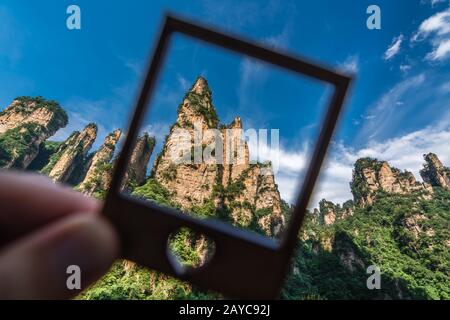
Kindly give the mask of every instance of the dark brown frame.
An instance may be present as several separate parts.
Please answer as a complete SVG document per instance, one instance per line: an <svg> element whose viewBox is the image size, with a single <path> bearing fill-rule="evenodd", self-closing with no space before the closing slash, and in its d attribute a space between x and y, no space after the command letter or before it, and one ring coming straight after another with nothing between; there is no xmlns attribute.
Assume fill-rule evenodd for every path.
<svg viewBox="0 0 450 320"><path fill-rule="evenodd" d="M259 299L270 299L278 297L285 277L289 269L290 263L309 201L350 84L351 78L292 56L276 52L262 46L171 16L166 16L162 30L137 101L134 113L123 148L116 164L114 177L102 213L114 224L121 238L122 244L122 257L136 262L142 265L192 283L202 288L220 292L232 297ZM120 188L137 135L163 61L170 38L175 31L182 34L268 63L334 85L334 91L307 171L298 198L292 218L281 239L277 241L243 230L216 220L200 220L175 210L160 207L151 203L138 200L120 192ZM185 269L180 267L168 249L168 239L170 234L182 227L187 227L212 239L215 243L215 253L205 265L196 269Z"/></svg>

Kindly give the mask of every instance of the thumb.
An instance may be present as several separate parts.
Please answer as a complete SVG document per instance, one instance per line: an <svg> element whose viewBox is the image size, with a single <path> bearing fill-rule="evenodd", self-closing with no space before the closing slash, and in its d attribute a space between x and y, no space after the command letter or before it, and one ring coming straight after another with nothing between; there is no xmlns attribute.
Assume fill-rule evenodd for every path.
<svg viewBox="0 0 450 320"><path fill-rule="evenodd" d="M94 281L104 274L118 255L118 239L112 227L101 217L91 214L76 214L55 223L11 245L0 253L0 299L62 299L71 297L79 293ZM69 289L67 283L74 270L68 267L73 265L78 266L81 285L81 290Z"/></svg>

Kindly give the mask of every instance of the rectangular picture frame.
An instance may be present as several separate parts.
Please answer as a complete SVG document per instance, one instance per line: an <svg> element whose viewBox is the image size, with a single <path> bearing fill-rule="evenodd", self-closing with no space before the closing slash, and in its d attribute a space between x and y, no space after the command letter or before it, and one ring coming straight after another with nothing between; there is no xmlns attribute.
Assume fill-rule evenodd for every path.
<svg viewBox="0 0 450 320"><path fill-rule="evenodd" d="M135 108L122 149L115 166L113 178L101 213L114 225L120 236L122 247L122 258L133 261L141 265L191 283L199 288L219 292L229 297L248 299L274 299L279 296L284 280L289 270L291 260L312 193L353 77L334 71L285 53L277 52L266 47L171 15L166 15L136 103ZM289 223L281 238L276 240L243 230L214 219L201 220L173 209L162 207L121 193L121 186L135 142L147 108L153 94L153 90L166 54L171 38L175 32L270 64L285 70L327 83L333 86L333 92L325 115L322 121L319 135L315 146ZM213 240L215 244L214 254L205 264L198 268L185 268L181 266L168 248L169 235L182 228L188 228Z"/></svg>

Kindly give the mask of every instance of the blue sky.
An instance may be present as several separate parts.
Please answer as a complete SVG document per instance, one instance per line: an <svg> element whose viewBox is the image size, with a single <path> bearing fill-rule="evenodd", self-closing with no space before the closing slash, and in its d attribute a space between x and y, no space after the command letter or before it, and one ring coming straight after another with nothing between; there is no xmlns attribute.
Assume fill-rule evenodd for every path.
<svg viewBox="0 0 450 320"><path fill-rule="evenodd" d="M351 177L352 164L359 156L372 156L389 161L395 166L412 171L418 177L423 153L433 151L449 166L450 120L450 4L448 0L384 0L252 1L99 1L3 0L0 7L0 108L6 107L17 95L39 95L59 101L69 114L70 125L56 134L59 139L92 121L98 123L100 128L97 147L107 132L125 126L164 12L171 11L298 55L334 68L352 72L357 76L319 184L314 202L323 197L340 202L350 198L348 183ZM235 57L181 38L175 41L169 54L154 101L155 116L150 118L153 134L162 135L185 91L199 73L206 76L213 90L215 104L222 120L227 123L236 115L242 115L245 127L279 128L282 141L280 171L277 178L283 197L292 198L297 176L301 174L308 150L326 93L319 84L311 84L275 70L269 70L241 57ZM69 31L66 27L66 9L72 3L81 7L82 30ZM382 17L382 30L366 29L366 8L371 4L380 5ZM302 112L298 112L299 100Z"/></svg>

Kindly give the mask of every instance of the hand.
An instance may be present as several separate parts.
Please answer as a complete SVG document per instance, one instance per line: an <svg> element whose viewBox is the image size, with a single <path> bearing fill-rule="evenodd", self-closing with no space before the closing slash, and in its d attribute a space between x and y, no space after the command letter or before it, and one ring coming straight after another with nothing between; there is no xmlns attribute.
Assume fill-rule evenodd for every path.
<svg viewBox="0 0 450 320"><path fill-rule="evenodd" d="M69 188L54 183L44 176L14 172L0 172L0 299L59 299L68 298L80 293L80 290L69 290L66 283L69 276L66 272L69 265L78 265L81 271L81 284L83 289L103 275L118 256L118 238L112 227L98 213L100 205L97 201L74 191Z"/></svg>

